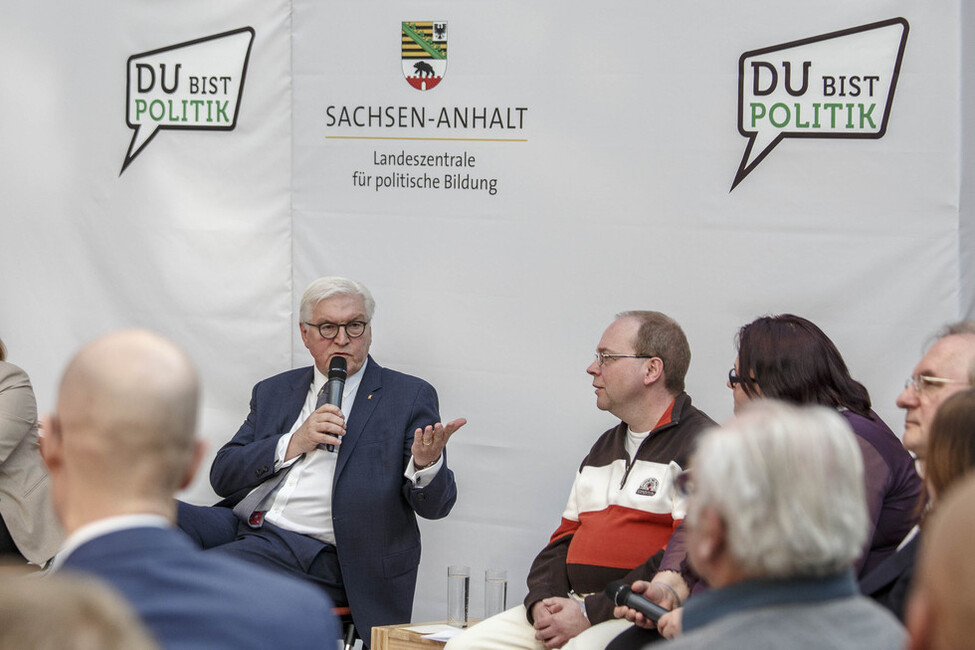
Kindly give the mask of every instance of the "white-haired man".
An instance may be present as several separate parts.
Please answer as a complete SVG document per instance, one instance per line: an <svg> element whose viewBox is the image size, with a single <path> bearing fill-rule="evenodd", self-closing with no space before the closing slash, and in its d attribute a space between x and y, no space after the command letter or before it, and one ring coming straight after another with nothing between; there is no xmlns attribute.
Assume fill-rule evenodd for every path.
<svg viewBox="0 0 975 650"><path fill-rule="evenodd" d="M868 529L861 454L848 424L834 411L820 407L796 407L766 400L750 404L728 426L702 436L693 461L693 476L688 483L688 560L713 589L689 599L683 609L683 635L668 644L672 650L687 648L727 649L784 647L858 649L902 648L905 637L903 628L890 613L858 593L851 566L860 553Z"/></svg>
<svg viewBox="0 0 975 650"><path fill-rule="evenodd" d="M897 405L906 410L903 445L917 457L922 471L927 445L929 427L940 404L950 396L975 384L975 321L968 320L948 325L940 331L935 342L918 363L897 400Z"/></svg>
<svg viewBox="0 0 975 650"><path fill-rule="evenodd" d="M315 365L282 373L258 383L253 390L249 414L236 435L218 453L211 468L211 485L225 500L212 509L180 504L179 525L202 545L308 579L323 588L338 605L349 605L357 630L367 645L372 626L410 621L420 554L420 537L415 515L431 519L447 516L457 498L453 473L446 467L445 446L449 437L466 422L463 418L441 425L436 390L424 380L381 367L369 356L375 303L368 289L357 281L331 276L312 281L301 299L299 331ZM345 358L347 374L340 408L320 400L333 358Z"/></svg>
<svg viewBox="0 0 975 650"><path fill-rule="evenodd" d="M918 363L897 400L897 405L906 410L903 445L916 456L915 469L923 475L927 451L930 427L939 408L949 397L975 384L975 321L968 320L947 325L938 334L934 343ZM889 609L903 621L908 590L919 546L919 526L914 526L895 551L860 579L860 591Z"/></svg>

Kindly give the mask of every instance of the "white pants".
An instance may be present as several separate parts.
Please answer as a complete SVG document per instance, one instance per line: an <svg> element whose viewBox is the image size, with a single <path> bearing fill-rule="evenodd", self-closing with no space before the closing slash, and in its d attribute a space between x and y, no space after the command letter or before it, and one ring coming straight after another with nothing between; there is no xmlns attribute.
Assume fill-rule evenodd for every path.
<svg viewBox="0 0 975 650"><path fill-rule="evenodd" d="M545 650L544 644L534 638L536 631L528 621L524 605L520 605L477 623L447 642L445 650ZM618 635L632 625L624 619L613 619L586 629L563 646L563 650L602 650Z"/></svg>

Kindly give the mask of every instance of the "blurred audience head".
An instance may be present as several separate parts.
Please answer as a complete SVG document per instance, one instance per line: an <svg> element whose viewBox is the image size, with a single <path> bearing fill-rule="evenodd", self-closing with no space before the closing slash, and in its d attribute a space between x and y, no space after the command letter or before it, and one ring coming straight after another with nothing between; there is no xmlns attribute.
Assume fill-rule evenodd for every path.
<svg viewBox="0 0 975 650"><path fill-rule="evenodd" d="M106 585L94 578L76 575L58 574L41 577L12 575L3 570L0 574L0 650L155 650L159 648L128 604Z"/></svg>
<svg viewBox="0 0 975 650"><path fill-rule="evenodd" d="M833 409L816 406L800 407L772 400L758 400L746 406L730 423L703 436L693 460L693 485L686 522L688 529L688 556L693 567L716 588L745 579L814 577L834 574L850 567L860 554L867 535L867 515L861 453L847 422Z"/></svg>
<svg viewBox="0 0 975 650"><path fill-rule="evenodd" d="M59 388L55 413L45 418L41 450L51 476L53 503L68 532L94 519L117 514L153 512L174 518L173 493L189 484L201 456L201 445L195 438L200 397L199 376L187 355L171 341L146 330L123 330L103 336L83 347L65 369Z"/></svg>
<svg viewBox="0 0 975 650"><path fill-rule="evenodd" d="M969 475L947 488L946 493L938 495L938 505L925 527L918 563L914 576L913 591L908 605L906 622L910 638L910 648L917 650L953 650L972 647L975 640L975 564L972 560L972 541L975 537L975 476Z"/></svg>
<svg viewBox="0 0 975 650"><path fill-rule="evenodd" d="M944 401L936 412L930 428L925 465L925 478L931 497L935 498L946 491L948 487L975 468L975 389L966 389L951 396Z"/></svg>

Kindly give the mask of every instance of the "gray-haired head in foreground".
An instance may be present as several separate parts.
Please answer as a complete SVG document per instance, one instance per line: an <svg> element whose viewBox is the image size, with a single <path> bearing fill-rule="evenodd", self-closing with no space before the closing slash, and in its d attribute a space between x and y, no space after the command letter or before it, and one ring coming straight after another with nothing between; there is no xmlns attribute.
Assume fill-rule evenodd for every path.
<svg viewBox="0 0 975 650"><path fill-rule="evenodd" d="M367 319L372 320L375 308L375 302L368 288L363 284L354 280L337 276L326 276L313 281L306 289L302 297L300 305L300 319L304 322L309 322L315 307L321 301L336 295L359 295L363 300Z"/></svg>
<svg viewBox="0 0 975 650"><path fill-rule="evenodd" d="M691 525L701 508L714 508L726 524L730 555L749 578L809 577L826 575L847 568L857 559L865 542L868 524L861 453L849 425L835 410L819 406L798 407L770 400L757 400L723 428L710 431L701 440L693 461L695 489L688 518Z"/></svg>

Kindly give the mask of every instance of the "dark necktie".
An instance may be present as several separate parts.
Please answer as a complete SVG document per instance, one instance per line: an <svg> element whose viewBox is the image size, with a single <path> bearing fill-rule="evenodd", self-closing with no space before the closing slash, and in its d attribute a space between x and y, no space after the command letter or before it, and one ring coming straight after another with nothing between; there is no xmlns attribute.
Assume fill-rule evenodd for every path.
<svg viewBox="0 0 975 650"><path fill-rule="evenodd" d="M233 509L234 514L253 528L260 528L263 524L264 516L266 509L264 502L275 489L282 484L287 475L296 464L292 464L266 480L255 488L238 503ZM322 386L316 401L316 410L325 403L325 385Z"/></svg>

